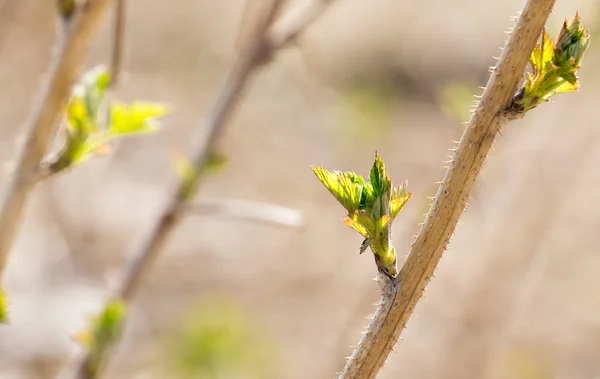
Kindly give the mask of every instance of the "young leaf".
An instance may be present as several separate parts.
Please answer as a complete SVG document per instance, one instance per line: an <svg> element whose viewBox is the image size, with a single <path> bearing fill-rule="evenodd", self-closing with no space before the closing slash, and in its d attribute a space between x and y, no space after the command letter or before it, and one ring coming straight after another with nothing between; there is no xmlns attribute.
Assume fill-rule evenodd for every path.
<svg viewBox="0 0 600 379"><path fill-rule="evenodd" d="M577 69L583 57L585 50L589 47L590 41L590 37L587 31L581 26L581 18L577 12L573 19L569 22L565 19L562 27L556 42L554 64L559 67L564 65L565 63L569 63L573 68Z"/></svg>
<svg viewBox="0 0 600 379"><path fill-rule="evenodd" d="M373 188L373 192L375 197L379 197L380 196L389 189L391 185L391 181L387 174L383 160L380 155L376 151L375 160L370 173L370 182Z"/></svg>
<svg viewBox="0 0 600 379"><path fill-rule="evenodd" d="M97 131L97 127L94 119L90 118L85 100L83 96L74 95L71 99L68 107L66 117L68 132L86 135Z"/></svg>
<svg viewBox="0 0 600 379"><path fill-rule="evenodd" d="M329 171L319 166L312 166L311 168L317 177L325 186L330 192L342 205L346 209L350 212L361 208L361 200L363 192L364 183L364 179L360 176L352 172Z"/></svg>
<svg viewBox="0 0 600 379"><path fill-rule="evenodd" d="M365 237L359 249L361 255L369 246L374 255L376 263L379 270L392 277L397 274L395 249L391 245L391 224L409 198L411 194L406 192L406 182L397 187L392 187L391 180L387 174L383 160L376 151L375 161L371 170L368 183L361 177L351 172L329 171L319 166L312 166L311 168L318 178L325 186L348 211L348 218L344 219L344 223Z"/></svg>
<svg viewBox="0 0 600 379"><path fill-rule="evenodd" d="M3 290L1 288L0 290L0 323L6 323L8 319L8 314L6 296Z"/></svg>
<svg viewBox="0 0 600 379"><path fill-rule="evenodd" d="M108 134L112 137L127 135L133 135L144 134L156 131L158 127L157 119L164 116L168 113L167 107L160 104L137 102L128 104L113 102L111 106L110 118Z"/></svg>
<svg viewBox="0 0 600 379"><path fill-rule="evenodd" d="M410 198L412 193L410 192L406 192L406 182L402 186L394 188L390 201L391 216L393 221Z"/></svg>
<svg viewBox="0 0 600 379"><path fill-rule="evenodd" d="M344 223L362 235L363 237L368 238L370 235L369 231L361 224L357 221L349 217L343 220Z"/></svg>
<svg viewBox="0 0 600 379"><path fill-rule="evenodd" d="M554 54L554 45L552 40L545 29L542 33L542 42L535 47L531 55L530 59L530 63L534 72L534 73L543 75L549 68L552 63L553 58Z"/></svg>
<svg viewBox="0 0 600 379"><path fill-rule="evenodd" d="M577 74L584 53L590 43L590 37L586 30L581 26L581 19L577 13L571 22L565 21L554 44L546 32L543 32L541 45L536 46L530 57L530 63L532 67L532 73L528 74L525 84L514 97L511 108L516 111L523 112L530 110L543 102L549 101L550 97L559 93L575 91L579 88L579 82Z"/></svg>

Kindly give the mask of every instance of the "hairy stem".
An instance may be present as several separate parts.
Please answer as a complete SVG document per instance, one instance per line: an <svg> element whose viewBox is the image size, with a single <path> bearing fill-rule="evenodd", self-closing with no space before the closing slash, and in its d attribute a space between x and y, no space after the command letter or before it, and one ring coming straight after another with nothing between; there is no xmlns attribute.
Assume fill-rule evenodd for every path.
<svg viewBox="0 0 600 379"><path fill-rule="evenodd" d="M201 176L209 160L212 156L228 119L232 114L240 99L241 94L249 82L251 75L279 49L287 45L319 15L332 0L319 0L309 1L300 8L292 10L288 18L284 16L278 23L273 22L280 0L272 2L272 7L265 13L256 27L256 38L240 50L240 56L220 90L216 100L198 129L196 135L192 137L190 159ZM165 204L159 216L141 237L134 249L129 263L113 297L122 300L126 305L131 302L160 252L171 231L175 228L184 214L186 198L181 196L188 184L182 178L170 191ZM100 361L89 349L76 364L74 373L68 377L79 379L89 379L98 377L108 358ZM107 357L110 349L116 341L110 341L101 353L102 357ZM208 130L208 137L204 136Z"/></svg>
<svg viewBox="0 0 600 379"><path fill-rule="evenodd" d="M102 16L110 1L106 0L88 0L85 5L76 10L72 18L64 21L65 30L49 70L48 79L42 88L26 123L24 140L18 151L13 171L0 202L0 278L5 269L9 252L17 236L21 219L32 191L41 178L40 164L46 153L47 148L56 131L65 106L71 93L71 88L79 73L90 41L100 22Z"/></svg>
<svg viewBox="0 0 600 379"><path fill-rule="evenodd" d="M468 123L421 230L398 276L392 280L378 275L383 290L381 302L366 332L340 375L340 379L374 379L393 348L432 276L465 207L468 197L498 131L507 122L523 115L506 111L521 79L531 54L556 0L527 0L490 78L474 113Z"/></svg>

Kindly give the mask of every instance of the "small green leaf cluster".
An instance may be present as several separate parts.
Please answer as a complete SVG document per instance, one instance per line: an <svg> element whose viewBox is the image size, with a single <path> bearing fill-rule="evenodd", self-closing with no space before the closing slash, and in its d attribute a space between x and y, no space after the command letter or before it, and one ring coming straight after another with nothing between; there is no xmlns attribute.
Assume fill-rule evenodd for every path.
<svg viewBox="0 0 600 379"><path fill-rule="evenodd" d="M90 328L86 331L77 335L76 339L81 345L90 351L91 360L89 369L95 372L98 370L100 364L104 361L103 356L107 352L109 347L116 339L120 331L126 315L126 307L123 301L116 299L109 302L100 314L92 318Z"/></svg>
<svg viewBox="0 0 600 379"><path fill-rule="evenodd" d="M540 103L549 101L550 97L556 94L575 91L579 88L579 79L576 72L580 67L583 56L590 43L591 38L588 32L582 27L578 12L570 22L565 20L556 41L552 41L547 32L543 32L541 43L536 46L530 57L530 64L532 68L523 87L515 96L513 100L512 109L521 112L525 112L535 107Z"/></svg>
<svg viewBox="0 0 600 379"><path fill-rule="evenodd" d="M367 247L371 247L378 269L393 278L397 273L397 259L395 250L391 245L391 225L412 194L406 191L406 182L399 186L394 187L386 171L383 159L376 153L374 162L367 182L363 177L352 172L329 171L319 166L311 167L316 176L348 212L348 217L343 221L365 238L359 252L364 252Z"/></svg>
<svg viewBox="0 0 600 379"><path fill-rule="evenodd" d="M135 102L127 104L111 100L107 111L103 111L105 97L110 81L110 74L104 67L99 66L86 73L79 84L75 86L73 93L67 108L65 117L66 131L66 139L63 147L54 160L48 166L50 173L56 173L78 164L85 162L95 155L107 150L110 141L118 138L150 133L158 129L158 119L167 113L167 109L164 105L142 102Z"/></svg>

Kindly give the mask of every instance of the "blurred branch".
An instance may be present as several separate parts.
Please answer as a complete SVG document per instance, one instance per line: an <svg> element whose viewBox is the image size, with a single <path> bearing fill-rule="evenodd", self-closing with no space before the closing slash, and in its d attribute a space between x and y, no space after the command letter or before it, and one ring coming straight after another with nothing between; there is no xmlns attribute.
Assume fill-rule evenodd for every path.
<svg viewBox="0 0 600 379"><path fill-rule="evenodd" d="M288 44L320 14L332 0L315 0L307 3L273 25L278 2L273 2L271 9L265 13L258 27L257 38L249 43L248 47L241 50L240 56L220 90L215 102L192 138L190 159L200 179L214 155L217 143L220 139L226 122L233 112L255 68L268 61L276 50ZM181 178L171 191L159 216L142 236L133 250L133 254L118 288L112 299L108 301L102 315L116 301L122 301L125 306L132 300L163 246L169 234L180 221L181 211L189 197L181 195L188 192L189 183ZM102 368L106 363L111 348L118 338L116 335L108 341L103 341L103 345L86 351L80 361L77 362L72 378L83 379L95 378L99 376ZM208 131L208 137L204 136Z"/></svg>
<svg viewBox="0 0 600 379"><path fill-rule="evenodd" d="M425 288L432 276L464 209L471 189L480 171L496 135L504 124L524 114L508 110L532 52L555 2L554 0L527 0L490 78L474 113L468 123L421 230L399 274L393 279L379 273L379 280L382 286L382 299L371 322L341 374L339 379L371 379L375 378L401 334Z"/></svg>
<svg viewBox="0 0 600 379"><path fill-rule="evenodd" d="M0 1L0 52L1 54L6 39L10 34L9 30L14 24L14 19L20 10L23 5L23 2L7 0L2 0L4 1Z"/></svg>
<svg viewBox="0 0 600 379"><path fill-rule="evenodd" d="M115 0L114 7L115 5L115 13L113 23L114 23L113 36L113 41L110 73L111 71L111 87L114 88L119 82L123 58L125 26L126 20L126 0Z"/></svg>
<svg viewBox="0 0 600 379"><path fill-rule="evenodd" d="M276 225L297 228L302 227L304 223L302 212L296 209L265 203L261 203L235 199L219 199L221 200L203 201L198 204L190 204L185 206L181 211L185 214L196 214L207 215L214 214L221 215L237 219L242 219L268 223Z"/></svg>
<svg viewBox="0 0 600 379"><path fill-rule="evenodd" d="M35 103L26 122L24 140L18 151L14 168L0 203L0 277L6 268L8 254L17 236L21 219L31 193L41 178L40 165L50 141L54 136L67 101L71 93L71 88L83 63L87 48L105 10L110 2L109 0L88 0L84 6L79 6L73 1L58 0L58 4L64 27L64 31L49 70L48 78L38 94L39 98Z"/></svg>

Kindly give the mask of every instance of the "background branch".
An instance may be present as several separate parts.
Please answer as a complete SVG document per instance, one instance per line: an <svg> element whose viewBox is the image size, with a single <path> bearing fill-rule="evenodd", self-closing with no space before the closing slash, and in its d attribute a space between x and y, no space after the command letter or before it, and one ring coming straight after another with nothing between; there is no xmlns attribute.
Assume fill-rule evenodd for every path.
<svg viewBox="0 0 600 379"><path fill-rule="evenodd" d="M315 0L307 3L298 9L293 9L289 16L273 25L273 21L279 6L279 1L273 1L270 9L263 14L257 25L257 38L249 42L248 46L240 50L240 57L235 64L225 82L220 89L215 102L192 138L190 158L200 179L213 155L227 120L233 112L255 68L268 61L276 50L288 44L320 14L332 0ZM132 258L126 267L124 274L112 299L107 302L106 308L117 298L126 305L131 302L138 290L141 283L159 254L169 234L179 222L183 205L187 198L181 194L187 191L189 183L182 179L171 190L159 216L141 237L133 250ZM106 360L100 362L98 355L87 349L81 360L76 363L74 378L85 379L97 377ZM107 356L116 340L112 340L102 347L106 351L96 352L103 358Z"/></svg>
<svg viewBox="0 0 600 379"><path fill-rule="evenodd" d="M91 39L110 0L88 0L83 8L78 6L71 15L63 15L65 29L50 67L47 81L42 88L26 122L24 140L18 151L14 168L0 203L0 278L5 269L9 252L17 236L21 219L31 193L40 179L40 164L46 153L47 148L56 131L65 106L70 95L72 86L78 75Z"/></svg>
<svg viewBox="0 0 600 379"><path fill-rule="evenodd" d="M237 219L242 219L267 223L281 226L298 228L303 226L304 222L302 212L296 209L276 205L267 203L262 203L236 199L217 199L219 200L203 201L197 204L187 204L183 210L184 214L195 214L208 215L215 214L229 217Z"/></svg>
<svg viewBox="0 0 600 379"><path fill-rule="evenodd" d="M398 276L392 280L378 274L383 291L381 302L366 332L340 375L342 379L374 378L380 370L404 328L433 273L447 245L466 204L467 199L497 133L506 122L521 115L505 111L509 106L528 62L529 57L541 33L554 4L555 0L528 0L519 17L461 139L421 230Z"/></svg>
<svg viewBox="0 0 600 379"><path fill-rule="evenodd" d="M111 60L110 68L111 78L111 87L113 88L117 86L119 81L121 72L123 57L126 14L126 0L115 0L114 5L114 13L113 42Z"/></svg>

